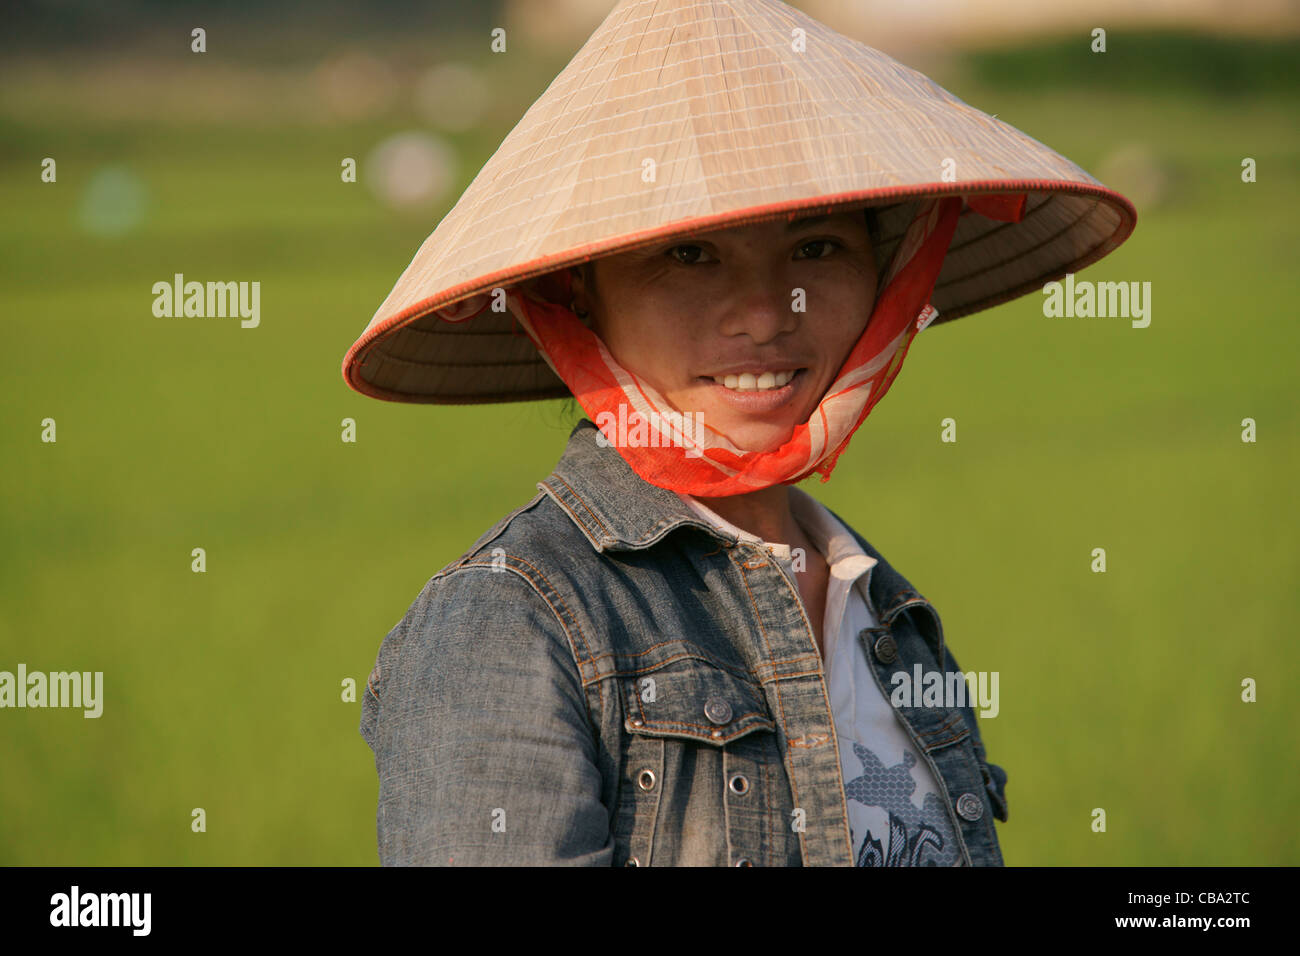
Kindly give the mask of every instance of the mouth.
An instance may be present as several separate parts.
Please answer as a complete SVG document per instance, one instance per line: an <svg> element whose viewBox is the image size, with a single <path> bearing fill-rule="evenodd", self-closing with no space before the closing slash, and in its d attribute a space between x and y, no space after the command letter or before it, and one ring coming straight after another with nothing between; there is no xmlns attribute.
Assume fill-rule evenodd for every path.
<svg viewBox="0 0 1300 956"><path fill-rule="evenodd" d="M777 371L764 371L760 373L746 373L709 376L714 382L730 390L737 391L768 391L785 387L802 369L788 369Z"/></svg>
<svg viewBox="0 0 1300 956"><path fill-rule="evenodd" d="M801 389L807 378L808 368L797 368L699 377L698 381L708 386L713 394L720 400L746 411L770 411L778 409L790 402Z"/></svg>

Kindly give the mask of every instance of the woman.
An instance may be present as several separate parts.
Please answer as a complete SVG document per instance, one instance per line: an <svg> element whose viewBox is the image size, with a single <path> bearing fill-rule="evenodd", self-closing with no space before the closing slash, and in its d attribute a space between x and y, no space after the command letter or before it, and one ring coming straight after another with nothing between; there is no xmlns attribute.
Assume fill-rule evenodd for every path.
<svg viewBox="0 0 1300 956"><path fill-rule="evenodd" d="M349 386L387 400L461 403L573 396L587 413L538 495L488 530L463 556L433 577L383 643L364 698L361 728L379 770L378 848L384 864L801 865L1001 865L994 819L1007 820L1006 773L986 756L973 708L964 699L893 693L912 674L958 675L936 611L859 533L794 484L816 472L826 481L853 433L888 389L919 330L1033 290L1112 251L1134 228L1132 205L1041 144L966 105L918 74L776 1L623 0L518 125L423 246L344 362Z"/></svg>

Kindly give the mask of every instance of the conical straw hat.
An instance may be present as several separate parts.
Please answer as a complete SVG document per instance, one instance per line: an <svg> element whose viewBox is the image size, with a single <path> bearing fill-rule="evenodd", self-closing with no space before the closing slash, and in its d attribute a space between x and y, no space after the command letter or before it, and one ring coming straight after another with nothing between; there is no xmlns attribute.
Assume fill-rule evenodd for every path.
<svg viewBox="0 0 1300 956"><path fill-rule="evenodd" d="M940 312L933 326L1023 295L1107 255L1129 236L1137 220L1133 204L1045 145L954 97L922 74L776 0L622 0L518 123L417 253L343 361L344 379L358 392L391 401L459 404L564 397L568 390L505 309L482 308L488 293L607 254L740 224L877 204L885 247L898 243L920 196L1023 192L1028 198L1019 222L1002 222L964 211L930 301Z"/></svg>

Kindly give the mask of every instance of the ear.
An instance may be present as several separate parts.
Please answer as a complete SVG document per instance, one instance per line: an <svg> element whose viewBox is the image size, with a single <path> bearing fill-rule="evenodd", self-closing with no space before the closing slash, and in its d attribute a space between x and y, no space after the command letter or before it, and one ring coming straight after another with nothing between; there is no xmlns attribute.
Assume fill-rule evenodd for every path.
<svg viewBox="0 0 1300 956"><path fill-rule="evenodd" d="M576 309L585 312L590 312L591 308L589 284L588 279L590 263L584 263L570 267L568 271L569 277L570 297Z"/></svg>
<svg viewBox="0 0 1300 956"><path fill-rule="evenodd" d="M570 298L570 276L567 270L561 270L524 280L520 285L521 290L535 300L567 306Z"/></svg>

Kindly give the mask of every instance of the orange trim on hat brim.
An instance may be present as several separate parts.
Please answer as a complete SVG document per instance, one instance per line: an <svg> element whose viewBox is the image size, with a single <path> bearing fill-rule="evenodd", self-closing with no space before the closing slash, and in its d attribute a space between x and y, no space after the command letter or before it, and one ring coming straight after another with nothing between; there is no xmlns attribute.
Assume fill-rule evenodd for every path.
<svg viewBox="0 0 1300 956"><path fill-rule="evenodd" d="M436 395L397 392L373 386L359 376L366 354L378 339L453 302L499 287L506 287L608 254L630 251L667 238L775 219L788 214L807 211L828 212L844 206L880 204L876 200L901 200L957 195L1027 191L1091 195L1110 201L1121 214L1121 221L1114 234L1073 263L986 299L947 311L931 323L932 327L1010 301L1062 276L1090 265L1120 246L1136 227L1137 210L1127 198L1103 186L1064 180L979 180L964 184L933 183L837 194L812 200L793 200L687 220L581 246L452 287L426 299L366 330L345 355L341 372L347 386L364 395L386 401L422 404L491 404L504 401L500 397L486 396L458 400ZM510 395L509 402L565 397L565 390L549 389Z"/></svg>

